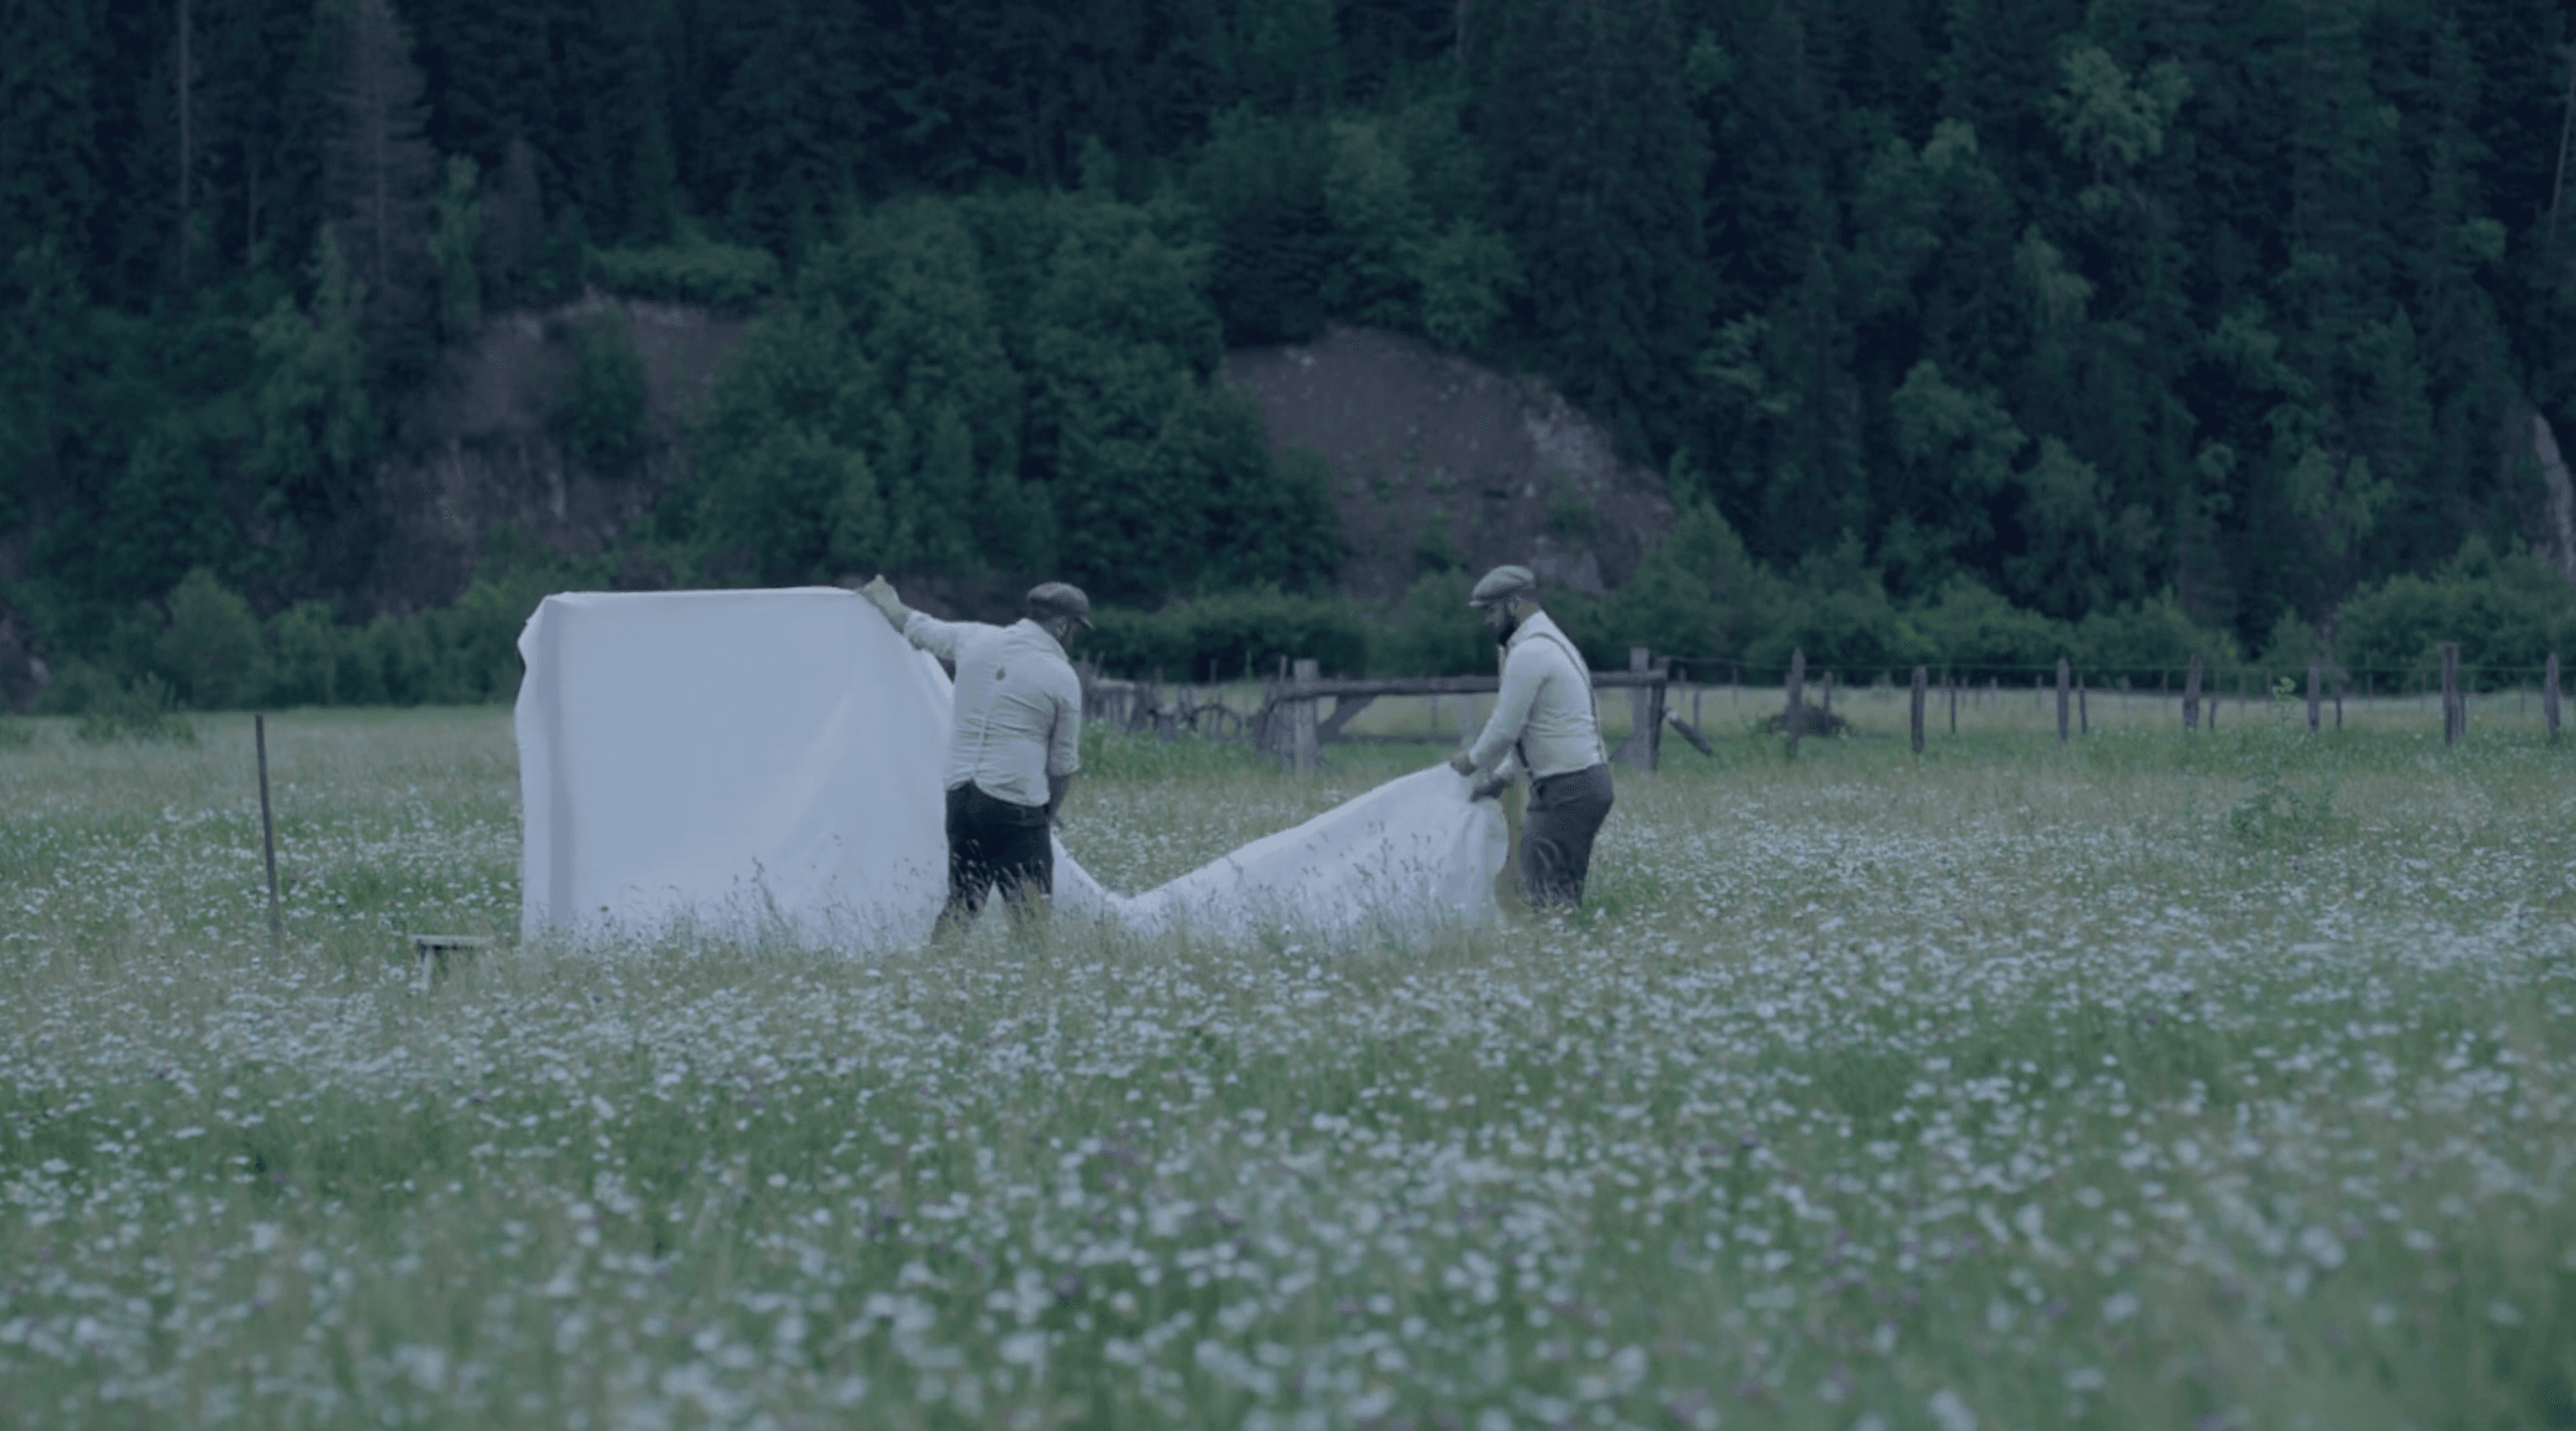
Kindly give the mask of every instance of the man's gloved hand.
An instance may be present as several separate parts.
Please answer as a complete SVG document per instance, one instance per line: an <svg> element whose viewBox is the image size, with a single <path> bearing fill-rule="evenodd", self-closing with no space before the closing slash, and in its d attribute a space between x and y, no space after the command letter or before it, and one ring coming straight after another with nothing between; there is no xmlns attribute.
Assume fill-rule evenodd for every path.
<svg viewBox="0 0 2576 1431"><path fill-rule="evenodd" d="M902 603L891 585L879 574L858 589L858 594L878 610L899 634L905 630L911 611Z"/></svg>
<svg viewBox="0 0 2576 1431"><path fill-rule="evenodd" d="M1508 787L1510 783L1508 776L1494 775L1477 782L1471 791L1471 800L1497 799Z"/></svg>
<svg viewBox="0 0 2576 1431"><path fill-rule="evenodd" d="M1460 750L1447 758L1447 763L1454 772L1462 776L1469 776L1475 774L1476 766L1471 754Z"/></svg>

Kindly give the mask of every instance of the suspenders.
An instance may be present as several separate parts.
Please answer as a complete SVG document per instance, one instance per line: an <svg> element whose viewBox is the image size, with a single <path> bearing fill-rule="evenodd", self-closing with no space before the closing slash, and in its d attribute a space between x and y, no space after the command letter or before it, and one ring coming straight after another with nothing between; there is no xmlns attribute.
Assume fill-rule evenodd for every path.
<svg viewBox="0 0 2576 1431"><path fill-rule="evenodd" d="M1582 674L1588 696L1593 690L1588 667L1580 655L1561 632L1552 630L1542 631L1534 630L1529 633L1533 638L1549 642L1566 655L1576 671ZM1533 781L1537 778L1524 749L1525 736L1515 738L1513 752ZM1500 664L1507 668L1509 651L1505 649ZM1598 745L1598 733L1596 728L1595 738Z"/></svg>

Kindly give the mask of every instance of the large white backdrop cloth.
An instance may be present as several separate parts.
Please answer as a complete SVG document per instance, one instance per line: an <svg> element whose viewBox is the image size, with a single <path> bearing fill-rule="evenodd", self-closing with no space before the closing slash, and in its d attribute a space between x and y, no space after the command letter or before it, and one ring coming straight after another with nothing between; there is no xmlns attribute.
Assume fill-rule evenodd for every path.
<svg viewBox="0 0 2576 1431"><path fill-rule="evenodd" d="M926 935L945 897L943 762L952 706L948 676L853 595L832 587L785 590L555 595L542 602L518 640L526 668L515 711L524 816L522 935L592 941L694 934L849 948L911 943ZM1162 887L1131 897L1107 891L1056 844L1056 909L1149 930L1178 924L1226 938L1277 928L1337 934L1490 918L1508 836L1495 802L1469 802L1465 780L1438 766L1385 784L1293 829L1263 838Z"/></svg>

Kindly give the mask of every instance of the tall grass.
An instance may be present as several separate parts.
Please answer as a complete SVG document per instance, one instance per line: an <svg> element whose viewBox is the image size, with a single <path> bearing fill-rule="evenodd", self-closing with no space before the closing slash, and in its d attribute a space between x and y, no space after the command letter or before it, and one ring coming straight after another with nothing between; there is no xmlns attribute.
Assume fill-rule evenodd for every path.
<svg viewBox="0 0 2576 1431"><path fill-rule="evenodd" d="M12 1425L1091 1425L2524 1426L2576 1420L2576 771L2530 736L2298 735L2250 720L2212 738L2136 730L2059 748L2014 732L1940 742L1918 763L1895 741L1720 741L1716 759L1670 745L1662 774L1622 776L1585 915L1394 944L1128 938L1068 920L1018 935L996 921L944 950L503 946L438 974L409 964L402 935L515 928L515 769L502 713L293 715L271 722L289 945L269 953L247 722L203 717L195 746L83 745L53 721L0 759L0 1421ZM1297 783L1240 751L1097 735L1064 839L1109 884L1140 889L1437 755L1437 746L1335 747L1324 779ZM2308 824L2236 818L2270 783L2326 800Z"/></svg>

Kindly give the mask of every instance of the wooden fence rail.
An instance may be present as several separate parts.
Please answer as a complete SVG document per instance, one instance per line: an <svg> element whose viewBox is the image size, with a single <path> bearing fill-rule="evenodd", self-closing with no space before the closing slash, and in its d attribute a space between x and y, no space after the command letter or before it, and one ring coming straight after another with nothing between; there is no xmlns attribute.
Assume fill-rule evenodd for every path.
<svg viewBox="0 0 2576 1431"><path fill-rule="evenodd" d="M1501 684L1495 675L1376 678L1324 677L1313 659L1282 663L1280 677L1264 683L1260 707L1244 711L1227 705L1220 687L1117 679L1082 670L1086 717L1123 731L1247 741L1278 755L1285 770L1310 776L1320 767L1321 746L1352 737L1350 723L1380 697L1430 697L1436 727L1442 698L1494 694ZM1659 658L1637 646L1626 670L1590 672L1593 689L1629 692L1630 731L1609 759L1644 771L1658 769L1664 728L1669 726L1703 754L1715 753L1698 720L1701 690L1694 686L1690 720L1669 705L1676 658ZM1822 676L1823 709L1807 708L1807 658L1800 649L1791 653L1778 725L1793 758L1804 733L1838 729L1831 710L1837 673L1828 666ZM2445 745L2457 745L2467 739L2471 696L2463 686L2460 642L2441 643L2439 684ZM2054 665L2055 725L2059 743L2090 733L2088 682L2062 657ZM2354 673L2312 658L2304 682L2306 729L2321 735L2325 700L2332 694L2335 730L2343 728L2343 703ZM2205 662L2191 657L2178 698L2184 730L2217 729L2222 690L2208 684ZM2561 743L2561 659L2554 652L2548 656L2539 693L2548 745ZM1920 665L1910 672L1908 732L1915 754L1923 750L1932 672ZM1962 692L1980 704L1987 698L1973 683L1946 669L1938 677L1955 737ZM1459 740L1472 739L1471 702L1460 701ZM1743 689L1741 666L1717 663L1726 670L1728 689ZM2033 694L2045 706L2048 671L2034 679ZM2248 698L2246 678L2237 678L2239 708ZM2164 700L2175 697L2160 677L2156 691ZM2000 695L2000 682L1990 677L1988 691ZM2105 695L2130 691L2124 680Z"/></svg>
<svg viewBox="0 0 2576 1431"><path fill-rule="evenodd" d="M1266 691L1263 706L1249 721L1262 748L1276 751L1291 774L1313 775L1320 766L1320 746L1337 737L1356 713L1381 696L1445 696L1491 694L1500 691L1498 676L1470 676L1387 678L1320 677L1311 662L1299 661L1289 682L1273 682ZM1638 648L1632 652L1630 671L1591 672L1594 689L1628 689L1631 693L1631 731L1611 757L1612 762L1651 770L1659 767L1661 728L1672 721L1667 699L1669 673ZM1695 729L1684 734L1703 750L1708 748ZM1325 698L1335 702L1330 714L1319 713Z"/></svg>

